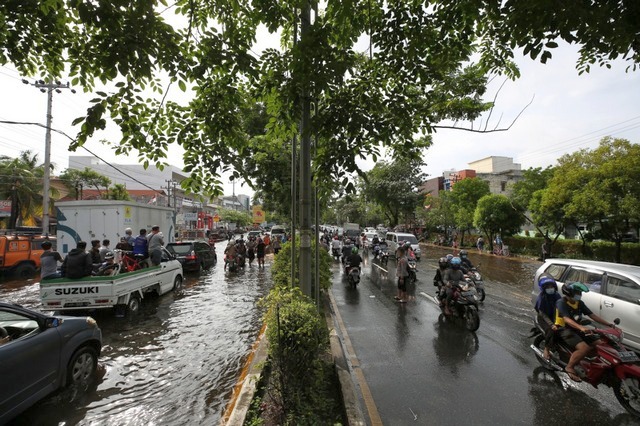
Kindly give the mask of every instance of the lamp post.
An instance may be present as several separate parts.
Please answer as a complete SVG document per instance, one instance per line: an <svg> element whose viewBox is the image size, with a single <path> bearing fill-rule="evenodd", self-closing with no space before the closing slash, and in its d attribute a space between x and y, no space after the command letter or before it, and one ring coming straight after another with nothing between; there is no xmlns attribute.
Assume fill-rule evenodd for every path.
<svg viewBox="0 0 640 426"><path fill-rule="evenodd" d="M53 91L60 93L62 88L70 89L72 93L75 93L75 89L70 88L69 83L63 84L59 81L51 82L46 82L42 79L30 84L28 80L23 78L22 83L32 85L40 89L41 92L48 94L47 99L47 119L45 141L44 175L43 180L43 201L42 228L45 235L49 235L49 222L50 224L49 212L50 171L51 132Z"/></svg>

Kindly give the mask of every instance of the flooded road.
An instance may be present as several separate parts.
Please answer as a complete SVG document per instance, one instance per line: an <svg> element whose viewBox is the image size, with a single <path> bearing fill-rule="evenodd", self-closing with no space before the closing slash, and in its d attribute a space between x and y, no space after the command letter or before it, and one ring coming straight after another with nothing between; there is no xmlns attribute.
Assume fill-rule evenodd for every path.
<svg viewBox="0 0 640 426"><path fill-rule="evenodd" d="M257 301L268 292L270 280L270 259L268 255L265 268L258 268L256 263L237 273L225 272L222 261L199 276L187 273L182 294L176 295L170 293L160 297L144 299L140 313L130 318L115 318L112 309L90 313L98 322L103 334L103 349L98 363L104 368L103 377L87 389L79 391L68 389L46 398L25 412L11 423L17 425L75 425L217 424L222 416L241 369L262 324L260 311L256 306ZM0 284L0 300L14 302L30 308L39 308L39 285L33 281L25 283L12 281Z"/></svg>
<svg viewBox="0 0 640 426"><path fill-rule="evenodd" d="M564 374L555 374L541 368L529 345L533 342L528 336L532 324L533 310L530 300L534 274L542 262L477 254L470 250L470 260L482 271L487 298L479 307L480 327L477 332L469 332L460 321L451 321L443 316L431 297L437 291L433 283L438 258L447 254L451 248L425 247L418 265L418 279L414 299L400 304L392 299L396 294L395 260L390 259L386 268L379 267L369 258L365 259L361 281L356 290L348 285L337 263L333 263L334 278L331 294L342 324L339 330L357 385L359 400L369 424L400 425L487 425L492 424L525 425L578 424L637 425L638 419L627 413L617 401L611 389L604 386L595 389L587 383L574 383Z"/></svg>

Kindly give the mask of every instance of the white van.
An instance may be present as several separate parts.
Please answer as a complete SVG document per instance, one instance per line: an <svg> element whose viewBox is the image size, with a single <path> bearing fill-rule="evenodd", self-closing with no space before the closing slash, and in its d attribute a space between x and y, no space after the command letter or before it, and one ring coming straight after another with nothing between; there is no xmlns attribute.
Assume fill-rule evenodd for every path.
<svg viewBox="0 0 640 426"><path fill-rule="evenodd" d="M421 256L421 250L418 241L414 234L407 233L391 232L387 232L385 239L388 245L388 249L389 253L394 253L397 249L400 242L409 242L415 254L417 260L419 260Z"/></svg>
<svg viewBox="0 0 640 426"><path fill-rule="evenodd" d="M286 233L286 229L284 226L280 225L276 225L271 228L271 230L270 234L272 239L275 237L282 239L283 235L287 234Z"/></svg>

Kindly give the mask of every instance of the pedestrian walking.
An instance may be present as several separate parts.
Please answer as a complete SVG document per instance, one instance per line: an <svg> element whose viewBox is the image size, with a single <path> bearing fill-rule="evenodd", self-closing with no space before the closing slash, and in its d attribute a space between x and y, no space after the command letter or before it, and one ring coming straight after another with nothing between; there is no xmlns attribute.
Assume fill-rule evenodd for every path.
<svg viewBox="0 0 640 426"><path fill-rule="evenodd" d="M264 268L264 261L266 245L263 239L258 237L258 241L256 247L256 255L258 262L258 266L263 266Z"/></svg>
<svg viewBox="0 0 640 426"><path fill-rule="evenodd" d="M480 253L482 253L484 251L484 247L485 243L483 237L481 236L479 236L476 243L476 246L479 252Z"/></svg>
<svg viewBox="0 0 640 426"><path fill-rule="evenodd" d="M398 292L394 299L401 303L406 303L407 299L407 293L406 278L409 274L408 269L408 264L404 248L400 247L397 252L399 256L397 260L397 266L396 271Z"/></svg>

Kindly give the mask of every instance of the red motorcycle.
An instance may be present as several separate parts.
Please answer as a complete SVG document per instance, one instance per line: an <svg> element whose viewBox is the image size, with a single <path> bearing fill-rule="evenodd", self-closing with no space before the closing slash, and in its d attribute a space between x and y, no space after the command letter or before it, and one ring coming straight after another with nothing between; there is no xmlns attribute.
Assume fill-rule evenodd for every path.
<svg viewBox="0 0 640 426"><path fill-rule="evenodd" d="M640 417L640 358L635 352L628 349L622 344L623 332L617 328L607 328L605 329L595 329L590 332L599 337L599 343L595 345L593 354L584 358L575 368L577 375L584 381L597 388L600 383L612 388L619 403L631 414ZM550 350L550 359L545 359L543 355L545 344L544 331L536 321L531 337L536 337L531 347L540 363L545 369L564 372L572 352L559 337L554 349ZM619 319L615 319L615 325L620 324Z"/></svg>

